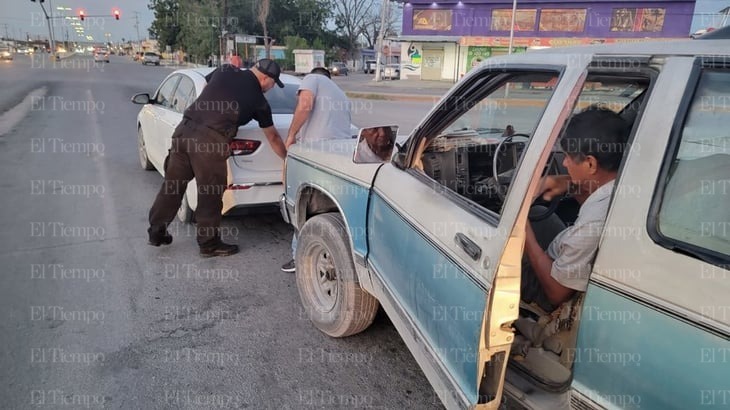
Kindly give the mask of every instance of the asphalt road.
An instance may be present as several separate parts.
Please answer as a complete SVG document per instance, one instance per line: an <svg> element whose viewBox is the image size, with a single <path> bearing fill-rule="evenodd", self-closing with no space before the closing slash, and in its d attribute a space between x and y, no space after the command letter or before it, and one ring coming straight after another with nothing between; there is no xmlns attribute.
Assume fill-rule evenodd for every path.
<svg viewBox="0 0 730 410"><path fill-rule="evenodd" d="M78 57L54 63L45 57L22 57L0 64L0 111L5 113L0 121L0 166L4 178L0 185L3 211L0 217L0 265L3 273L0 285L0 394L3 408L275 408L279 409L330 408L440 409L440 402L394 328L382 311L371 328L348 339L330 339L315 329L302 312L293 276L279 271L280 265L289 259L291 230L276 213L224 219L224 239L240 244L242 253L228 258L200 259L191 226L172 224L173 245L156 249L146 244L146 214L162 179L156 172L144 172L138 164L134 123L139 108L128 101L133 94L152 90L170 70L164 67L143 66L113 55L110 64L94 64L90 57ZM377 102L354 113L357 125L383 121L411 128L430 105L421 103ZM9 111L33 91L25 106Z"/></svg>

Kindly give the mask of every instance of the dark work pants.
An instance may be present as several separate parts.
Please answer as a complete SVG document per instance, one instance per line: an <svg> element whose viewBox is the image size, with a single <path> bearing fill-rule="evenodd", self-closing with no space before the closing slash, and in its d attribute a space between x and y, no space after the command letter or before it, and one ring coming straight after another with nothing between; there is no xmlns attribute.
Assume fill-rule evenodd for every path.
<svg viewBox="0 0 730 410"><path fill-rule="evenodd" d="M558 306L553 306L550 302L531 265L525 251L522 261L521 288L521 296L522 300L528 303L535 302L546 312L552 312ZM532 222L532 227L538 243L543 250L547 250L548 246L557 235L567 227L555 213L546 219L538 222ZM531 212L543 213L547 208L536 206L531 209Z"/></svg>
<svg viewBox="0 0 730 410"><path fill-rule="evenodd" d="M173 220L179 208L189 182L192 178L196 178L198 203L195 213L197 243L202 247L216 243L220 238L222 196L227 184L227 159L230 153L228 139L220 134L184 119L173 134L171 147L165 163L165 174L164 181L149 212L149 222L152 229L165 229Z"/></svg>

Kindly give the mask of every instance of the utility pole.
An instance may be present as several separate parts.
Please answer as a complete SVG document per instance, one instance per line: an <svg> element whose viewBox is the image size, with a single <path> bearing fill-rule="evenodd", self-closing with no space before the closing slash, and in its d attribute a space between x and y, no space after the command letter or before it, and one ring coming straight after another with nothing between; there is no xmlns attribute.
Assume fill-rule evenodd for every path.
<svg viewBox="0 0 730 410"><path fill-rule="evenodd" d="M11 39L9 38L8 29L8 24L6 23L4 24L5 28L5 39L7 40Z"/></svg>
<svg viewBox="0 0 730 410"><path fill-rule="evenodd" d="M134 10L135 16L135 26L137 37L137 42L138 50L136 51L140 51L141 47L141 41L139 33L139 21L138 16L139 18L139 12L135 11Z"/></svg>
<svg viewBox="0 0 730 410"><path fill-rule="evenodd" d="M388 14L389 0L383 0L383 4L381 6L381 20L380 29L378 35L378 49L376 55L375 80L377 82L381 81L380 64L382 55L383 45L385 30L386 14Z"/></svg>

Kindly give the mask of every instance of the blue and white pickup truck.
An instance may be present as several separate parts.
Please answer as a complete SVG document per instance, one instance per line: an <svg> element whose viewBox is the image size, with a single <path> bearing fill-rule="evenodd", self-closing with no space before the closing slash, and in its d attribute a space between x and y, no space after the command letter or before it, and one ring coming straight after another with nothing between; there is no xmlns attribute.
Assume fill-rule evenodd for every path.
<svg viewBox="0 0 730 410"><path fill-rule="evenodd" d="M687 41L544 50L489 59L456 84L387 160L364 164L353 161L356 140L331 140L312 146L294 145L287 156L282 215L297 230L296 279L303 306L317 329L335 338L365 331L382 305L446 408L629 408L658 409L727 408L730 404L730 59L729 40ZM521 270L528 217L543 176L566 173L558 140L570 115L594 106L608 107L631 124L630 147L623 156L587 288L552 313L520 301ZM578 212L575 199L563 198L546 208L570 226Z"/></svg>

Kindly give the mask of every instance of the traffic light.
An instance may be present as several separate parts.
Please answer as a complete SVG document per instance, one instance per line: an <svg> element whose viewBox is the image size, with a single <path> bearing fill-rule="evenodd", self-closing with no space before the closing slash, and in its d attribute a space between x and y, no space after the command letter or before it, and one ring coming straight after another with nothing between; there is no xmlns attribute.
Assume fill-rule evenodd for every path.
<svg viewBox="0 0 730 410"><path fill-rule="evenodd" d="M120 19L120 11L117 9L116 8L113 12L115 19L118 20Z"/></svg>
<svg viewBox="0 0 730 410"><path fill-rule="evenodd" d="M85 14L84 10L79 10L79 19L82 21L84 21L85 17Z"/></svg>

